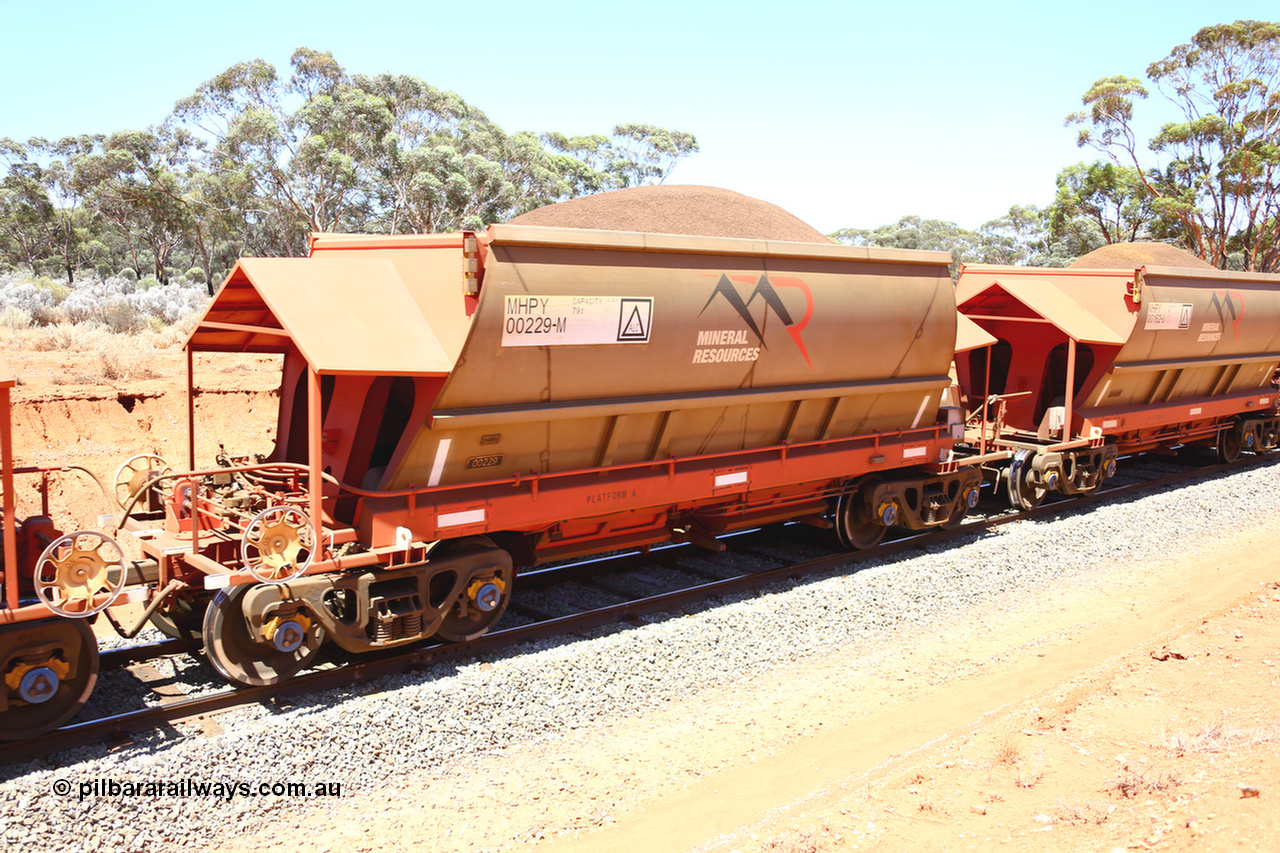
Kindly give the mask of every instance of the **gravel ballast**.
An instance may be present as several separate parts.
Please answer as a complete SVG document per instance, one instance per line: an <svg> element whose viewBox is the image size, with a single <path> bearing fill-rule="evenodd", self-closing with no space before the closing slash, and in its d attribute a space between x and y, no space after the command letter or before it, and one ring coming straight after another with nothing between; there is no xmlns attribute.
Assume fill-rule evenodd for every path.
<svg viewBox="0 0 1280 853"><path fill-rule="evenodd" d="M1082 585L1120 565L1135 567L1132 583L1141 584L1144 564L1178 560L1253 527L1257 508L1280 507L1280 462L1274 460L1165 491L1009 525L925 550L742 596L639 626L601 629L593 636L544 642L480 660L385 678L356 689L301 696L282 708L248 707L216 717L219 734L202 734L198 723L146 736L138 746L111 755L98 746L0 770L0 838L10 850L66 850L169 849L205 847L269 820L303 820L307 808L324 808L324 799L249 795L185 795L164 789L167 784L340 783L343 797L397 789L397 778L422 770L447 774L502 748L555 737L657 708L670 698L718 688L718 692L834 646L866 648L865 666L872 667L915 626L938 626L958 611L995 602L1025 601ZM160 783L161 791L132 796L105 792L110 783Z"/></svg>

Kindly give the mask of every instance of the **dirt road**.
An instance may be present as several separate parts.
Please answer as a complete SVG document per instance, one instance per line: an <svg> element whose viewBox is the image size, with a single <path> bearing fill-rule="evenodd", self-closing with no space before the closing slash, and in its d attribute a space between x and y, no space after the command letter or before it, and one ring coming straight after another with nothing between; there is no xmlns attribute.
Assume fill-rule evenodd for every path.
<svg viewBox="0 0 1280 853"><path fill-rule="evenodd" d="M659 712L546 743L506 750L504 755L440 775L391 780L384 795L345 800L342 807L306 821L307 832L328 850L749 851L926 850L1273 850L1280 830L1280 698L1276 690L1280 657L1280 524L1270 523L1177 565L1105 568L1086 585L1037 600L1007 601L907 637L893 649L834 648L807 663L734 690L675 699ZM227 850L271 848L299 830L287 827L236 840ZM870 654L884 657L878 678L849 677Z"/></svg>

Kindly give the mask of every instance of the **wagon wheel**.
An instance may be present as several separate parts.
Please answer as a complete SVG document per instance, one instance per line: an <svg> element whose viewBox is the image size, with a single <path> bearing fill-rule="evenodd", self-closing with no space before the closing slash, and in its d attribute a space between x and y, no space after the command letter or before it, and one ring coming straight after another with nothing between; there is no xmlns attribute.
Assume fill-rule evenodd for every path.
<svg viewBox="0 0 1280 853"><path fill-rule="evenodd" d="M865 550L875 547L884 536L888 528L873 517L867 508L865 494L879 482L879 478L868 478L857 491L841 495L836 508L835 526L838 542L847 550Z"/></svg>
<svg viewBox="0 0 1280 853"><path fill-rule="evenodd" d="M241 585L222 589L209 605L205 613L202 631L207 657L216 670L231 683L246 686L258 686L275 684L288 679L309 665L316 657L324 640L323 628L307 619L304 627L298 618L275 630L273 640L259 640L251 635L242 608L244 597L253 585Z"/></svg>
<svg viewBox="0 0 1280 853"><path fill-rule="evenodd" d="M1232 427L1219 431L1216 447L1219 460L1224 463L1231 463L1236 461L1240 456L1242 448L1242 441L1237 428L1233 425Z"/></svg>
<svg viewBox="0 0 1280 853"><path fill-rule="evenodd" d="M34 585L38 598L58 615L70 618L84 618L104 610L116 599L126 580L123 551L115 541L101 533L90 531L80 531L65 535L51 543L40 556L34 575ZM105 592L108 596L95 606L94 599Z"/></svg>
<svg viewBox="0 0 1280 853"><path fill-rule="evenodd" d="M314 557L312 526L309 517L299 508L288 506L277 506L266 509L255 517L246 528L242 538L241 556L245 567L257 580L267 583L284 583L303 574L313 561Z"/></svg>
<svg viewBox="0 0 1280 853"><path fill-rule="evenodd" d="M0 740L19 740L36 736L52 730L73 717L87 701L96 683L99 667L98 649L91 628L83 621L46 620L0 627L0 661L14 656L17 662L0 675L0 690L7 692L8 709L0 713ZM57 644L61 649L52 655L40 655L29 661L22 661L22 648Z"/></svg>
<svg viewBox="0 0 1280 853"><path fill-rule="evenodd" d="M176 594L169 596L149 617L150 623L168 637L181 640L197 640L201 638L204 614L208 604L208 599L190 599Z"/></svg>
<svg viewBox="0 0 1280 853"><path fill-rule="evenodd" d="M1028 450L1018 450L1013 458L1011 466L1002 473L1006 483L1009 502L1014 509L1029 510L1034 509L1041 504L1048 491L1045 487L1032 483L1033 470L1030 464L1033 453Z"/></svg>
<svg viewBox="0 0 1280 853"><path fill-rule="evenodd" d="M492 572L473 576L449 607L449 612L433 636L447 642L462 642L474 639L486 633L499 621L510 601L515 573L499 566ZM444 544L432 553L456 554L463 551L495 548L494 544L488 539L481 537Z"/></svg>
<svg viewBox="0 0 1280 853"><path fill-rule="evenodd" d="M172 473L172 467L160 456L153 454L139 454L126 460L117 471L113 481L113 496L120 508L125 509L134 498L154 479Z"/></svg>

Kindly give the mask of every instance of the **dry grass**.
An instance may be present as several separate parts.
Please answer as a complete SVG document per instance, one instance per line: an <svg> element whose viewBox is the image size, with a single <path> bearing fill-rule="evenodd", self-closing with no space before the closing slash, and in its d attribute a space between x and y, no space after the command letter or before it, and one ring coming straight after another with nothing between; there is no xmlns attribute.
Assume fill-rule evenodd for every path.
<svg viewBox="0 0 1280 853"><path fill-rule="evenodd" d="M998 735L995 740L993 758L994 763L999 766L1016 766L1021 759L1022 755L1018 732L1010 728Z"/></svg>
<svg viewBox="0 0 1280 853"><path fill-rule="evenodd" d="M1159 739L1162 746L1177 755L1205 753L1218 753L1270 744L1280 743L1280 726L1266 726L1250 728L1238 728L1228 725L1224 714L1224 719L1216 723L1206 725L1194 732L1179 731L1171 733L1163 732Z"/></svg>
<svg viewBox="0 0 1280 853"><path fill-rule="evenodd" d="M1113 807L1090 802L1060 802L1053 810L1053 816L1057 822L1068 824L1085 825L1100 825L1107 821Z"/></svg>
<svg viewBox="0 0 1280 853"><path fill-rule="evenodd" d="M145 335L132 335L118 334L95 328L78 337L74 346L62 348L69 351L90 352L97 355L96 364L91 360L76 373L54 376L54 384L99 384L157 377L152 367L157 349L152 339Z"/></svg>
<svg viewBox="0 0 1280 853"><path fill-rule="evenodd" d="M1146 768L1140 771L1134 771L1126 767L1112 782L1106 790L1118 792L1122 797L1132 798L1145 794L1163 791L1181 784L1181 779L1176 773L1160 768Z"/></svg>
<svg viewBox="0 0 1280 853"><path fill-rule="evenodd" d="M0 321L0 347L16 350L27 350L39 352L60 351L83 352L103 349L124 342L145 347L150 350L177 348L183 344L198 319L195 314L168 326L148 327L140 331L128 333L115 332L98 322L67 323L43 326L7 325Z"/></svg>
<svg viewBox="0 0 1280 853"><path fill-rule="evenodd" d="M1045 775L1045 771L1041 768L1039 760L1034 767L1029 768L1019 765L1015 767L1014 782L1017 787L1025 789L1029 789L1033 788L1041 782Z"/></svg>
<svg viewBox="0 0 1280 853"><path fill-rule="evenodd" d="M0 348L20 351L93 353L97 359L86 360L76 372L53 377L54 384L99 384L157 377L152 367L158 350L181 348L197 318L191 317L189 321L155 329L151 328L131 333L114 332L102 324L92 322L38 326L6 325L0 321Z"/></svg>

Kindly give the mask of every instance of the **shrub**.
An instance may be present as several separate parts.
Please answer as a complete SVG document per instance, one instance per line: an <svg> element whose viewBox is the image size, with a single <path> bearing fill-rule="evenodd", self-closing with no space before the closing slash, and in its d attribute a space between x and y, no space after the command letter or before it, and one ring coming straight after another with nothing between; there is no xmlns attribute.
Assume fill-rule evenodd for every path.
<svg viewBox="0 0 1280 853"><path fill-rule="evenodd" d="M208 301L207 293L204 287L198 284L172 284L167 286L150 288L136 292L128 297L130 303L137 311L159 317L168 323L172 323L187 315L202 311Z"/></svg>
<svg viewBox="0 0 1280 853"><path fill-rule="evenodd" d="M30 312L13 305L7 305L0 309L0 328L11 330L28 329L34 325L34 321Z"/></svg>
<svg viewBox="0 0 1280 853"><path fill-rule="evenodd" d="M57 301L51 291L39 288L30 281L15 285L0 289L0 310L9 307L14 307L26 313L38 324L45 325L55 321L57 314Z"/></svg>
<svg viewBox="0 0 1280 853"><path fill-rule="evenodd" d="M71 291L66 285L56 282L45 276L40 276L29 279L29 283L33 285L37 288L48 292L53 296L54 304L59 304L67 298Z"/></svg>
<svg viewBox="0 0 1280 853"><path fill-rule="evenodd" d="M116 303L121 302L132 289L132 285L127 279L118 278L105 281L82 282L63 303L63 308L72 322L82 322L92 319L100 319Z"/></svg>
<svg viewBox="0 0 1280 853"><path fill-rule="evenodd" d="M136 271L131 268L125 268L120 271L119 275L127 280L135 282L138 280L138 275Z"/></svg>
<svg viewBox="0 0 1280 853"><path fill-rule="evenodd" d="M207 278L203 269L199 267L193 267L184 272L184 278L191 282L203 285L207 282Z"/></svg>
<svg viewBox="0 0 1280 853"><path fill-rule="evenodd" d="M145 321L131 305L124 301L112 303L100 311L98 319L105 324L110 331L123 334L128 334L138 331L145 326Z"/></svg>

